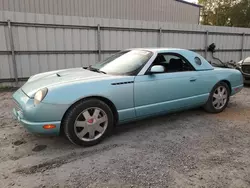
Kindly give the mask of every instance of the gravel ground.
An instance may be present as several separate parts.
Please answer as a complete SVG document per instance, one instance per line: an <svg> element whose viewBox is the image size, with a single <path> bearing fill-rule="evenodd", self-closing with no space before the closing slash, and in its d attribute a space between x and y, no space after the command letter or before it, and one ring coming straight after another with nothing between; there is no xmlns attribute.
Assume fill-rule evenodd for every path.
<svg viewBox="0 0 250 188"><path fill-rule="evenodd" d="M0 187L91 187L205 187L224 187L229 188L250 187L250 88L245 88L240 93L232 97L228 107L222 114L207 114L201 109L197 109L141 121L121 126L115 129L114 135L108 138L99 145L87 148L83 148L72 145L64 137L50 137L33 135L29 133L12 118L11 110L13 106L11 99L12 92L0 92L0 178Z"/></svg>

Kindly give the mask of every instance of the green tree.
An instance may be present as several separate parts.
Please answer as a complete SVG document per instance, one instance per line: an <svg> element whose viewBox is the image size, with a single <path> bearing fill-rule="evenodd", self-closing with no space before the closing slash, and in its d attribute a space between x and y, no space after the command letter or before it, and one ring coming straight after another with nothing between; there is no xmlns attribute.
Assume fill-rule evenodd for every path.
<svg viewBox="0 0 250 188"><path fill-rule="evenodd" d="M199 4L203 5L201 16L202 16L202 24L207 25L229 26L246 27L250 27L250 0L199 0Z"/></svg>
<svg viewBox="0 0 250 188"><path fill-rule="evenodd" d="M250 0L241 0L240 2L236 4L231 8L230 15L230 19L232 26L241 27L250 27Z"/></svg>

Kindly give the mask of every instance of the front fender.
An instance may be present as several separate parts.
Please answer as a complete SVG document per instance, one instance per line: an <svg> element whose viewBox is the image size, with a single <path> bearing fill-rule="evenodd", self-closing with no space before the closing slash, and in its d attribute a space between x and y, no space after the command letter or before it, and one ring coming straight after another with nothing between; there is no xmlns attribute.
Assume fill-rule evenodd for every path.
<svg viewBox="0 0 250 188"><path fill-rule="evenodd" d="M85 82L69 83L55 86L48 88L48 93L42 103L58 104L62 104L71 105L80 100L84 98L89 97L96 96L103 97L111 101L115 106L117 110L129 109L134 107L133 94L133 85L134 77L129 76L119 80L103 80L91 82ZM126 84L114 85L118 82L123 83L128 83Z"/></svg>

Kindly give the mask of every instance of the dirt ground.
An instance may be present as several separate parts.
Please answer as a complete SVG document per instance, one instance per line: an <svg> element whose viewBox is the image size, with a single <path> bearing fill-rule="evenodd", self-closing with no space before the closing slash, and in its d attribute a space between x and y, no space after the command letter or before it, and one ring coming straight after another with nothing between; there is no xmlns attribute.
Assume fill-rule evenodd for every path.
<svg viewBox="0 0 250 188"><path fill-rule="evenodd" d="M86 187L194 187L214 187L237 188L250 187L250 87L245 89L232 98L227 109L222 114L208 114L201 109L197 109L141 121L121 126L115 129L114 135L108 138L96 147L82 148L71 144L64 137L49 137L30 134L12 118L11 110L13 106L11 99L12 92L0 92L0 187Z"/></svg>

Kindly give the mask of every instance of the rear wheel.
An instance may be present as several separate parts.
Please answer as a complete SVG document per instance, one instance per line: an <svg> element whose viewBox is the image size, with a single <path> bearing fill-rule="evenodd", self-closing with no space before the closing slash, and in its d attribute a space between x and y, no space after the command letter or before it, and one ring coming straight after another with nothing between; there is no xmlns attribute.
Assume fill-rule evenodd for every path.
<svg viewBox="0 0 250 188"><path fill-rule="evenodd" d="M67 138L73 143L79 145L87 146L91 146L97 144L103 140L111 131L114 125L113 114L109 106L105 103L97 99L91 99L84 101L84 100L71 107L69 111L65 116L63 123L64 131Z"/></svg>
<svg viewBox="0 0 250 188"><path fill-rule="evenodd" d="M223 111L227 106L229 101L230 94L230 90L227 84L223 82L219 82L221 83L216 84L212 90L211 92L208 100L204 107L204 108L207 112L214 113L219 113Z"/></svg>

